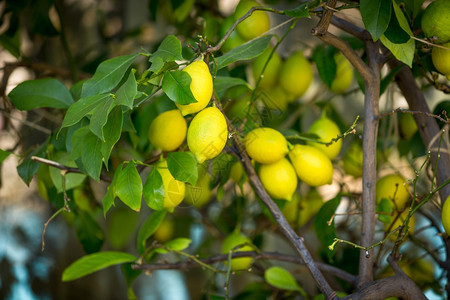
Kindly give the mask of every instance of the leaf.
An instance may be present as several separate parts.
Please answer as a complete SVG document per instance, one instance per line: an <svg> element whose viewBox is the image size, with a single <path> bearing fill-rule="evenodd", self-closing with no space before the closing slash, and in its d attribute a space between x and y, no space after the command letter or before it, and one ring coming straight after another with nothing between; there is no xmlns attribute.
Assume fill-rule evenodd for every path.
<svg viewBox="0 0 450 300"><path fill-rule="evenodd" d="M120 198L120 200L132 209L139 212L141 206L142 194L143 187L142 186L142 181L137 170L135 165L133 162L129 162L126 167L122 169L118 176L116 185L115 186L115 192L116 196Z"/></svg>
<svg viewBox="0 0 450 300"><path fill-rule="evenodd" d="M164 246L169 249L175 251L181 251L187 248L191 242L191 240L187 238L177 238L175 239L165 243ZM164 254L168 252L167 250L159 248L160 249L155 249L156 252L162 254Z"/></svg>
<svg viewBox="0 0 450 300"><path fill-rule="evenodd" d="M124 105L132 109L134 103L134 99L137 93L137 84L136 79L134 73L134 71L130 71L127 79L120 87L117 91L116 94L115 104L118 105Z"/></svg>
<svg viewBox="0 0 450 300"><path fill-rule="evenodd" d="M372 36L373 40L376 41L380 38L388 27L392 11L391 5L392 1L382 1L364 0L360 0L360 10L365 28L369 31Z"/></svg>
<svg viewBox="0 0 450 300"><path fill-rule="evenodd" d="M386 215L392 213L393 209L392 201L388 200L390 199L383 198L378 204L376 208L376 212L379 213L378 215L378 219L384 223L390 224L391 220L391 216L390 215ZM388 214L380 214L381 213L379 212L386 213L387 213Z"/></svg>
<svg viewBox="0 0 450 300"><path fill-rule="evenodd" d="M2 164L5 159L11 154L11 152L3 150L4 149L0 149L0 164Z"/></svg>
<svg viewBox="0 0 450 300"><path fill-rule="evenodd" d="M53 78L44 78L46 79L41 79L25 81L16 86L8 95L15 107L20 110L30 110L42 107L60 108L65 109L69 107L74 102L68 89L59 81Z"/></svg>
<svg viewBox="0 0 450 300"><path fill-rule="evenodd" d="M333 251L327 247L332 244L336 235L335 223L333 218L331 225L328 225L328 221L331 219L337 208L340 203L341 197L340 193L336 197L324 203L318 212L314 220L314 228L317 236L323 247L326 249L326 253L329 259L331 259L333 255L335 250Z"/></svg>
<svg viewBox="0 0 450 300"><path fill-rule="evenodd" d="M265 280L271 285L279 289L291 291L299 291L303 295L305 293L291 274L291 273L281 267L275 266L270 268L265 271L264 276Z"/></svg>
<svg viewBox="0 0 450 300"><path fill-rule="evenodd" d="M167 162L168 168L170 172L174 178L180 181L191 183L194 186L197 182L198 177L197 162L194 155L190 152L172 152L168 154Z"/></svg>
<svg viewBox="0 0 450 300"><path fill-rule="evenodd" d="M33 177L37 172L40 166L40 163L32 160L31 157L34 156L43 157L45 156L45 152L47 148L48 143L48 139L47 141L34 150L17 166L17 170L19 175L26 184L29 185Z"/></svg>
<svg viewBox="0 0 450 300"><path fill-rule="evenodd" d="M90 119L89 129L101 140L105 142L104 136L103 133L103 128L108 120L108 116L110 112L114 106L113 102L114 100L111 96L104 101L99 103L92 111L92 115Z"/></svg>
<svg viewBox="0 0 450 300"><path fill-rule="evenodd" d="M254 58L262 53L268 46L271 39L274 35L268 35L258 39L252 40L238 47L234 48L225 54L217 58L216 57L217 68L218 70L223 68L237 61L250 59Z"/></svg>
<svg viewBox="0 0 450 300"><path fill-rule="evenodd" d="M166 214L166 210L162 210L160 211L156 211L152 213L142 225L139 230L137 241L137 246L139 254L143 254L145 251L146 245L146 241L149 237L153 235L155 231L156 231L163 220Z"/></svg>
<svg viewBox="0 0 450 300"><path fill-rule="evenodd" d="M75 217L74 225L77 237L81 243L84 250L87 254L98 252L103 244L105 237L103 231L99 225L92 217L90 214L82 210L79 210Z"/></svg>
<svg viewBox="0 0 450 300"><path fill-rule="evenodd" d="M231 77L227 76L217 76L214 80L214 89L220 98L224 95L227 90L235 86L241 86L241 85L245 86L250 90L252 89L251 88L249 84L244 80L240 78Z"/></svg>
<svg viewBox="0 0 450 300"><path fill-rule="evenodd" d="M391 18L388 27L384 33L384 36L389 39L392 43L398 44L405 43L410 39L410 35L405 32L401 27L397 18L396 14L394 13L395 14L391 14Z"/></svg>
<svg viewBox="0 0 450 300"><path fill-rule="evenodd" d="M197 102L191 91L190 87L191 79L190 75L186 72L177 70L176 71L166 72L163 78L162 83L162 88L164 92L170 99L176 103L184 105Z"/></svg>
<svg viewBox="0 0 450 300"><path fill-rule="evenodd" d="M303 17L310 18L308 6L309 2L306 2L299 5L292 9L286 10L284 11L285 15L292 17L299 18Z"/></svg>
<svg viewBox="0 0 450 300"><path fill-rule="evenodd" d="M110 91L118 85L122 79L128 69L139 54L132 54L130 55L125 55L106 60L99 65L93 77L84 83L82 89L81 97L83 98L104 93Z"/></svg>
<svg viewBox="0 0 450 300"><path fill-rule="evenodd" d="M173 35L168 35L162 42L155 53L150 57L149 61L152 63L159 60L163 62L173 61L178 60L183 60L181 42Z"/></svg>
<svg viewBox="0 0 450 300"><path fill-rule="evenodd" d="M61 128L67 127L73 125L77 123L84 117L92 111L98 106L105 102L109 101L111 98L110 94L101 94L83 98L82 98L70 106L67 111L62 124Z"/></svg>
<svg viewBox="0 0 450 300"><path fill-rule="evenodd" d="M71 264L71 265L64 270L62 277L62 281L69 281L77 279L107 267L119 264L136 261L138 259L136 257L130 254L121 252L106 251L85 256Z"/></svg>
<svg viewBox="0 0 450 300"><path fill-rule="evenodd" d="M416 17L419 13L423 11L422 9L423 3L426 1L424 0L406 0L402 1L406 4L406 9L411 12L413 17Z"/></svg>
<svg viewBox="0 0 450 300"><path fill-rule="evenodd" d="M99 181L99 179L102 167L102 159L101 148L103 143L100 139L91 132L88 132L85 136L81 146L81 160L85 169L86 169L88 175L94 179L94 180Z"/></svg>
<svg viewBox="0 0 450 300"><path fill-rule="evenodd" d="M336 77L337 67L334 57L334 52L333 54L332 48L325 48L322 44L314 50L312 57L317 67L320 77L325 84L329 87L331 87L333 81Z"/></svg>
<svg viewBox="0 0 450 300"><path fill-rule="evenodd" d="M112 183L107 187L107 191L105 195L102 200L103 210L104 216L105 218L107 213L114 203L115 198L116 196L114 190L114 183Z"/></svg>
<svg viewBox="0 0 450 300"><path fill-rule="evenodd" d="M83 174L71 173L66 173L65 178L65 189L68 190L80 185L87 176ZM49 169L50 176L55 187L58 193L63 192L62 183L62 177L61 170L54 168ZM57 152L54 157L49 158L60 163L63 165L70 167L76 167L76 163L70 159L70 154L66 152Z"/></svg>
<svg viewBox="0 0 450 300"><path fill-rule="evenodd" d="M101 147L101 152L105 166L108 170L108 162L112 149L117 142L120 138L122 130L123 117L122 108L121 106L116 106L110 113L108 117L108 121L103 128L103 132L105 141Z"/></svg>
<svg viewBox="0 0 450 300"><path fill-rule="evenodd" d="M165 192L163 184L162 177L155 166L149 174L146 180L145 184L143 188L143 196L145 201L149 207L157 211L164 210L164 202Z"/></svg>

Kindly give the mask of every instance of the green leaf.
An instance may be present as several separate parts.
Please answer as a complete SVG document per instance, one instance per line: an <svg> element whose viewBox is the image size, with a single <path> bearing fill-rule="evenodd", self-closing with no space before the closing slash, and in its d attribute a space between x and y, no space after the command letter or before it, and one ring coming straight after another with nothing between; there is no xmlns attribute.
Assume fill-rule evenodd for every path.
<svg viewBox="0 0 450 300"><path fill-rule="evenodd" d="M415 17L424 10L422 10L423 3L426 1L424 0L406 0L402 1L406 4L406 9L411 12L413 17Z"/></svg>
<svg viewBox="0 0 450 300"><path fill-rule="evenodd" d="M85 256L71 264L71 265L64 270L62 277L62 281L69 281L77 279L107 267L119 264L136 261L137 259L136 257L130 254L121 252L106 251Z"/></svg>
<svg viewBox="0 0 450 300"><path fill-rule="evenodd" d="M191 242L191 240L187 238L176 238L176 239L169 241L163 245L167 248L174 251L181 251L187 248ZM167 250L160 248L159 249L155 249L156 252L162 254L164 254L168 252Z"/></svg>
<svg viewBox="0 0 450 300"><path fill-rule="evenodd" d="M286 10L283 12L288 16L298 18L307 17L305 18L310 18L310 16L308 6L309 2L306 2L299 5L292 9Z"/></svg>
<svg viewBox="0 0 450 300"><path fill-rule="evenodd" d="M3 150L4 149L0 149L0 164L2 164L5 159L11 154L11 152Z"/></svg>
<svg viewBox="0 0 450 300"><path fill-rule="evenodd" d="M405 43L410 39L410 35L405 32L402 28L399 23L399 21L395 13L390 15L392 16L391 17L390 22L388 27L384 33L384 36L389 39L392 43L398 44Z"/></svg>
<svg viewBox="0 0 450 300"><path fill-rule="evenodd" d="M44 157L46 149L47 149L48 141L47 141L41 145L30 153L17 167L17 170L19 175L26 184L29 185L33 177L37 172L40 166L40 163L32 160L31 157L33 156Z"/></svg>
<svg viewBox="0 0 450 300"><path fill-rule="evenodd" d="M320 77L325 84L329 87L331 87L332 83L336 76L337 66L334 57L334 53L333 48L325 48L322 44L314 50L312 57L317 67Z"/></svg>
<svg viewBox="0 0 450 300"><path fill-rule="evenodd" d="M102 158L101 149L103 142L96 136L92 132L88 132L85 136L81 146L81 160L85 169L86 169L88 175L94 179L94 180L99 181L99 179L102 167Z"/></svg>
<svg viewBox="0 0 450 300"><path fill-rule="evenodd" d="M0 45L11 54L15 57L19 58L21 54L20 49L20 45L21 43L19 31L17 30L13 36L9 35L6 33L0 35Z"/></svg>
<svg viewBox="0 0 450 300"><path fill-rule="evenodd" d="M136 79L134 73L134 71L130 71L127 79L120 87L117 91L116 94L115 104L118 105L124 105L132 109L134 103L134 99L137 93L137 84Z"/></svg>
<svg viewBox="0 0 450 300"><path fill-rule="evenodd" d="M198 176L197 162L194 155L190 152L172 152L168 154L167 162L168 168L170 172L174 178L180 181L191 183L192 185L196 185Z"/></svg>
<svg viewBox="0 0 450 300"><path fill-rule="evenodd" d="M388 27L392 11L391 5L392 1L382 1L364 0L360 0L360 10L362 18L364 24L366 29L370 32L374 41L378 40L381 37Z"/></svg>
<svg viewBox="0 0 450 300"><path fill-rule="evenodd" d="M115 197L116 197L114 189L114 184L112 183L107 187L107 191L103 199L102 200L103 209L104 217L106 217L106 215L109 210L114 204Z"/></svg>
<svg viewBox="0 0 450 300"><path fill-rule="evenodd" d="M67 111L62 124L61 128L67 127L73 125L77 123L84 117L92 111L98 106L106 102L110 101L111 96L108 92L107 94L101 94L95 95L88 97L82 98L70 106Z"/></svg>
<svg viewBox="0 0 450 300"><path fill-rule="evenodd" d="M99 65L93 77L84 83L82 89L81 97L83 98L104 93L110 91L118 85L124 76L130 66L139 54L132 54L130 55L125 55L106 60Z"/></svg>
<svg viewBox="0 0 450 300"><path fill-rule="evenodd" d="M176 103L183 105L198 102L194 97L190 88L191 78L187 72L176 70L177 71L166 72L163 78L162 83L162 88L165 93L170 99Z"/></svg>
<svg viewBox="0 0 450 300"><path fill-rule="evenodd" d="M98 252L101 248L103 244L105 238L104 233L98 223L94 220L90 214L80 209L75 216L74 226L75 228L76 234L83 247L84 251L89 254L91 253Z"/></svg>
<svg viewBox="0 0 450 300"><path fill-rule="evenodd" d="M117 142L120 138L122 130L123 120L122 106L116 106L110 113L108 117L108 121L103 128L103 132L105 140L101 147L101 152L105 166L108 170L108 162L112 149Z"/></svg>
<svg viewBox="0 0 450 300"><path fill-rule="evenodd" d="M162 178L156 167L154 167L147 177L145 184L143 188L143 196L145 201L149 207L157 211L164 210L164 202L165 192L163 184Z"/></svg>
<svg viewBox="0 0 450 300"><path fill-rule="evenodd" d="M378 219L384 223L390 224L391 220L391 216L390 215L386 215L389 214L391 214L393 210L393 206L392 201L388 200L390 199L383 198L378 204L376 208L376 212L378 213ZM386 213L388 213L386 214L379 214L381 213L379 212Z"/></svg>
<svg viewBox="0 0 450 300"><path fill-rule="evenodd" d="M89 129L101 140L105 142L103 131L103 128L107 122L109 113L113 109L114 105L114 100L112 97L108 97L105 101L99 103L92 111L92 115L90 119Z"/></svg>
<svg viewBox="0 0 450 300"><path fill-rule="evenodd" d="M214 80L214 89L220 98L224 95L227 90L235 86L245 86L250 90L252 89L251 88L249 84L244 80L240 78L231 77L227 76L217 76Z"/></svg>
<svg viewBox="0 0 450 300"><path fill-rule="evenodd" d="M217 58L216 57L217 68L218 70L223 68L237 61L251 59L256 57L262 53L268 46L271 39L274 35L268 35L255 40L252 40L238 47L234 48L225 54Z"/></svg>
<svg viewBox="0 0 450 300"><path fill-rule="evenodd" d="M146 241L149 237L153 235L155 231L156 231L163 220L166 214L166 210L162 210L160 211L156 211L152 213L142 225L139 230L137 241L137 246L139 254L143 254L145 252L146 246Z"/></svg>
<svg viewBox="0 0 450 300"><path fill-rule="evenodd" d="M8 95L15 107L20 110L30 110L42 107L60 108L65 109L69 107L74 102L68 89L59 81L53 78L44 78L46 79L41 79L25 81L16 86Z"/></svg>
<svg viewBox="0 0 450 300"><path fill-rule="evenodd" d="M159 60L163 62L173 61L178 60L183 60L181 42L173 35L168 35L162 42L155 53L151 57L149 60L152 64Z"/></svg>
<svg viewBox="0 0 450 300"><path fill-rule="evenodd" d="M270 268L265 271L264 276L265 280L271 285L279 289L291 291L298 291L305 295L305 293L303 290L298 284L292 275L285 269L281 267L275 266Z"/></svg>
<svg viewBox="0 0 450 300"><path fill-rule="evenodd" d="M322 245L326 249L326 253L329 259L331 259L333 255L335 250L331 250L327 247L334 242L334 238L336 237L336 232L334 218L331 224L332 225L328 225L329 220L331 219L337 208L340 203L341 197L340 193L336 197L324 203L318 212L314 220L314 228L317 236Z"/></svg>
<svg viewBox="0 0 450 300"><path fill-rule="evenodd" d="M87 176L83 174L70 173L66 173L65 178L65 189L68 190L80 185ZM50 159L58 162L63 165L70 167L76 167L76 163L70 159L70 154L66 152L59 152L54 155ZM62 183L62 177L61 170L52 167L49 170L52 181L58 193L63 192Z"/></svg>
<svg viewBox="0 0 450 300"><path fill-rule="evenodd" d="M142 181L137 170L135 165L133 162L129 162L125 168L121 170L118 176L117 182L115 186L115 192L117 196L123 202L132 209L139 212L141 206L142 194L143 189L142 185Z"/></svg>

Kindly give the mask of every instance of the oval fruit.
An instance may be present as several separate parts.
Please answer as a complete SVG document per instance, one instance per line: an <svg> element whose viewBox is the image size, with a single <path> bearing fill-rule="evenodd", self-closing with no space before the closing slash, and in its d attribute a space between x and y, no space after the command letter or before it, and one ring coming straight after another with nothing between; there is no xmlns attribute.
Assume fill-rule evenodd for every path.
<svg viewBox="0 0 450 300"><path fill-rule="evenodd" d="M221 49L223 52L227 52L234 48L239 46L246 42L245 41L239 34L238 34L236 30L233 30L228 38L222 46ZM231 28L235 21L234 20L232 16L227 18L226 18L220 28L220 37L222 38L226 35L227 31Z"/></svg>
<svg viewBox="0 0 450 300"><path fill-rule="evenodd" d="M153 235L154 239L159 242L162 243L169 241L174 236L175 228L175 223L173 219L166 216L160 224L156 230Z"/></svg>
<svg viewBox="0 0 450 300"><path fill-rule="evenodd" d="M288 58L282 65L280 71L279 82L282 87L287 93L291 98L297 98L302 96L306 92L312 81L313 77L313 71L310 62L306 59L301 51L297 51Z"/></svg>
<svg viewBox="0 0 450 300"><path fill-rule="evenodd" d="M239 34L242 38L246 40L250 40L259 36L263 34L270 29L270 22L269 17L267 12L263 11L254 11L251 15L239 24L236 29ZM236 21L248 12L251 8L257 6L261 6L258 2L251 0L241 0L236 7L234 14L234 20Z"/></svg>
<svg viewBox="0 0 450 300"><path fill-rule="evenodd" d="M223 149L227 141L228 135L227 123L225 118L219 109L215 107L208 107L197 114L192 120L189 126L187 134L187 142L190 150L195 156L199 163L203 163L205 160L215 158Z"/></svg>
<svg viewBox="0 0 450 300"><path fill-rule="evenodd" d="M339 52L333 56L337 66L336 72L336 76L331 85L331 90L335 93L341 94L345 92L350 86L353 80L354 75L353 72L353 68L349 61L345 57L342 53Z"/></svg>
<svg viewBox="0 0 450 300"><path fill-rule="evenodd" d="M185 183L181 181L176 180L172 175L169 170L167 166L167 160L161 160L157 165L157 169L162 179L165 193L164 202L164 207L170 210L172 210L181 203L184 198L185 194Z"/></svg>
<svg viewBox="0 0 450 300"><path fill-rule="evenodd" d="M341 133L338 127L335 122L328 118L324 114L312 124L308 132L316 135L319 137L319 141L326 142L330 142L334 138L338 137ZM315 143L314 142L308 143L311 145L322 151L331 160L335 158L339 153L341 149L342 145L342 138L337 141L332 143L331 145L327 146L323 144Z"/></svg>
<svg viewBox="0 0 450 300"><path fill-rule="evenodd" d="M437 47L433 47L432 52L432 60L433 64L438 71L443 74L448 78L450 77L450 49L445 49ZM442 45L443 46L447 48L450 48L450 42Z"/></svg>
<svg viewBox="0 0 450 300"><path fill-rule="evenodd" d="M150 143L157 149L164 151L173 151L180 147L184 141L186 137L187 129L187 124L181 113L177 108L173 110L167 111L162 113L155 118L150 125L148 134Z"/></svg>
<svg viewBox="0 0 450 300"><path fill-rule="evenodd" d="M421 25L424 33L426 37L431 38L438 38L434 41L439 44L442 44L450 41L450 1L446 0L437 0L430 3L426 8L422 16Z"/></svg>
<svg viewBox="0 0 450 300"><path fill-rule="evenodd" d="M296 144L289 153L289 157L300 180L311 186L319 186L332 183L333 167L329 158L320 150L314 147L307 145Z"/></svg>
<svg viewBox="0 0 450 300"><path fill-rule="evenodd" d="M442 222L445 232L446 230L447 235L450 235L450 195L449 195L444 203L444 204L442 208Z"/></svg>
<svg viewBox="0 0 450 300"><path fill-rule="evenodd" d="M402 113L399 117L399 126L400 136L405 140L410 140L417 131L418 129L417 125L412 114Z"/></svg>
<svg viewBox="0 0 450 300"><path fill-rule="evenodd" d="M177 107L180 109L183 116L201 111L203 109L207 106L212 96L213 90L213 81L207 65L202 59L197 61L193 62L182 70L190 75L191 79L190 89L193 95L197 102L184 105L176 103Z"/></svg>
<svg viewBox="0 0 450 300"><path fill-rule="evenodd" d="M245 245L236 249L233 248L246 244L251 244L251 240L243 234L239 232L234 232L226 237L222 245L221 253L226 254L230 251L236 252L243 251L251 251L255 250L249 245ZM247 270L250 266L252 262L252 257L244 257L242 258L235 258L231 259L231 271L243 270Z"/></svg>
<svg viewBox="0 0 450 300"><path fill-rule="evenodd" d="M293 167L289 161L285 158L271 164L261 165L259 169L259 176L264 187L267 191L270 196L277 199L282 199L290 201L297 187L297 176L295 171Z"/></svg>
<svg viewBox="0 0 450 300"><path fill-rule="evenodd" d="M393 204L398 210L402 210L405 206L408 201L409 197L408 186L406 181L401 175L397 174L391 174L383 177L378 180L376 184L376 202L378 203L384 198L391 200Z"/></svg>
<svg viewBox="0 0 450 300"><path fill-rule="evenodd" d="M197 182L195 186L188 184L186 185L186 189L185 202L198 208L202 207L210 201L212 195L210 186L211 180L209 173L204 170L199 169L199 176Z"/></svg>
<svg viewBox="0 0 450 300"><path fill-rule="evenodd" d="M285 157L288 152L287 141L285 137L281 133L274 129L266 127L262 127L253 130L247 134L244 140L244 144L247 152L249 156L257 162L264 164L270 164L278 161Z"/></svg>
<svg viewBox="0 0 450 300"><path fill-rule="evenodd" d="M253 76L255 80L255 85L261 75L261 79L258 86L267 90L273 87L277 81L282 61L278 53L275 51L269 61L268 60L274 48L269 47L260 55L255 59L251 62L252 72ZM261 73L267 61L268 62L263 74Z"/></svg>
<svg viewBox="0 0 450 300"><path fill-rule="evenodd" d="M362 176L363 174L363 151L361 146L359 142L354 141L350 146L348 150L347 150L343 159L343 168L346 174L352 175L353 177L357 178Z"/></svg>

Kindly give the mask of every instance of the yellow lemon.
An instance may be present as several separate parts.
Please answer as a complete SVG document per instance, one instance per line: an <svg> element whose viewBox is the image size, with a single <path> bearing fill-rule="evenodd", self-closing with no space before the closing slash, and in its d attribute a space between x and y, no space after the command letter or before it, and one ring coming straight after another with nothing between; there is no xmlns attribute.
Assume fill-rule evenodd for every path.
<svg viewBox="0 0 450 300"><path fill-rule="evenodd" d="M290 201L297 187L297 177L294 169L290 162L285 158L271 164L261 165L259 169L259 176L264 187L267 191L271 197L278 199L282 199Z"/></svg>
<svg viewBox="0 0 450 300"><path fill-rule="evenodd" d="M244 244L251 244L251 240L243 234L239 232L234 232L226 237L223 242L221 252L226 255L230 251L236 252L243 251L253 251L254 249L250 246ZM252 262L252 257L244 257L242 258L233 258L231 261L231 270L234 271L240 270L244 270L248 269Z"/></svg>
<svg viewBox="0 0 450 300"><path fill-rule="evenodd" d="M449 195L444 203L443 207L442 208L442 223L447 234L448 235L450 235L450 195Z"/></svg>
<svg viewBox="0 0 450 300"><path fill-rule="evenodd" d="M281 86L288 94L292 98L297 98L302 96L306 92L312 81L313 77L313 71L310 62L306 59L301 51L297 51L288 58L282 65L281 70L280 68L279 82Z"/></svg>
<svg viewBox="0 0 450 300"><path fill-rule="evenodd" d="M189 74L191 78L191 82L190 87L192 93L197 102L188 104L186 105L176 104L179 109L180 109L183 116L194 113L198 112L203 109L207 106L211 98L213 91L213 81L207 65L202 59L197 61L193 62L182 70Z"/></svg>
<svg viewBox="0 0 450 300"><path fill-rule="evenodd" d="M270 46L260 55L254 60L253 60L251 64L253 76L255 80L255 85L261 75L261 79L259 85L259 86L265 89L269 89L274 86L278 78L279 72L281 65L282 61L276 50L268 62L269 57L273 50ZM261 74L263 69L266 64L267 61L267 65L265 69L263 74Z"/></svg>
<svg viewBox="0 0 450 300"><path fill-rule="evenodd" d="M185 183L177 180L173 177L169 170L167 166L167 160L161 160L157 165L157 169L160 174L162 178L165 193L164 202L164 207L170 210L174 209L175 207L179 205L184 198L185 194Z"/></svg>
<svg viewBox="0 0 450 300"><path fill-rule="evenodd" d="M338 52L340 53L335 54L334 57L337 66L336 75L335 79L333 81L330 89L335 93L339 94L343 93L348 89L351 84L353 80L353 68L349 61L345 57L342 53Z"/></svg>
<svg viewBox="0 0 450 300"><path fill-rule="evenodd" d="M211 197L211 187L210 189L211 178L208 172L203 168L199 168L199 176L197 182L195 186L188 184L186 185L186 189L185 202L198 208L202 207L210 201Z"/></svg>
<svg viewBox="0 0 450 300"><path fill-rule="evenodd" d="M397 174L391 174L383 177L378 180L376 184L376 202L378 203L384 198L391 200L393 204L398 210L402 210L405 206L409 198L408 186L406 181L401 175Z"/></svg>
<svg viewBox="0 0 450 300"><path fill-rule="evenodd" d="M426 37L431 38L437 38L436 43L442 44L450 41L450 1L446 0L437 0L430 3L426 8L422 16L421 23L422 29Z"/></svg>
<svg viewBox="0 0 450 300"><path fill-rule="evenodd" d="M153 235L154 239L161 243L163 243L170 240L174 236L175 228L175 223L173 219L166 216L160 224L156 231L155 231Z"/></svg>
<svg viewBox="0 0 450 300"><path fill-rule="evenodd" d="M267 12L263 11L255 11L247 18L238 25L236 29L239 34L242 38L246 40L250 40L259 36L263 34L270 29L270 21ZM252 0L241 0L236 7L234 14L234 20L236 21L240 18L253 7L261 5L257 2Z"/></svg>
<svg viewBox="0 0 450 300"><path fill-rule="evenodd" d="M149 128L148 134L150 143L156 148L165 151L173 151L180 147L186 137L187 128L187 124L181 113L177 108L173 110L167 111L157 116L152 122Z"/></svg>
<svg viewBox="0 0 450 300"><path fill-rule="evenodd" d="M300 180L301 180L310 186L319 186L332 183L333 167L330 159L320 150L314 147L307 145L296 144L289 153L289 157Z"/></svg>
<svg viewBox="0 0 450 300"><path fill-rule="evenodd" d="M285 137L281 133L274 129L266 127L262 127L253 130L247 134L244 140L244 144L247 152L249 156L257 162L264 164L270 164L278 161L285 157L288 152L287 142Z"/></svg>
<svg viewBox="0 0 450 300"><path fill-rule="evenodd" d="M338 127L335 122L328 118L324 115L323 115L313 123L309 129L309 133L316 134L321 142L330 142L334 138L338 137L341 133ZM327 157L332 160L338 155L342 146L342 138L337 141L332 143L331 145L327 146L326 145L312 142L309 144L324 152Z"/></svg>
<svg viewBox="0 0 450 300"><path fill-rule="evenodd" d="M432 58L433 64L438 71L443 74L449 78L450 78L450 49L446 49L441 48L437 47L433 47L432 52ZM445 47L450 48L450 42L448 43L441 45Z"/></svg>
<svg viewBox="0 0 450 300"><path fill-rule="evenodd" d="M218 108L214 107L208 107L197 114L190 123L187 134L187 142L190 150L195 156L198 162L201 163L208 159L212 159L221 153L227 141L228 136L227 123L225 118Z"/></svg>

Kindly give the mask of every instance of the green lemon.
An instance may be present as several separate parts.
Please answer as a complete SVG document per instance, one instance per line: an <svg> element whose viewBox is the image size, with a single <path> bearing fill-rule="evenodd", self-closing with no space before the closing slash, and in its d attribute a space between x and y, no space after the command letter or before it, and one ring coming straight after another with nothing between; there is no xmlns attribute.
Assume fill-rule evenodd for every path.
<svg viewBox="0 0 450 300"><path fill-rule="evenodd" d="M435 42L439 44L443 44L450 41L450 1L446 0L437 0L430 3L426 8L422 16L421 25L424 33L426 37L431 38L437 38Z"/></svg>
<svg viewBox="0 0 450 300"><path fill-rule="evenodd" d="M319 141L326 142L330 142L334 138L336 138L341 135L340 129L335 122L325 116L325 114L321 114L323 115L313 123L310 128L308 132L316 135L319 137ZM339 153L341 149L342 145L342 139L340 139L328 146L327 145L311 142L309 144L321 150L331 160L335 158Z"/></svg>
<svg viewBox="0 0 450 300"><path fill-rule="evenodd" d="M250 40L259 36L267 32L270 28L270 22L269 17L267 12L263 11L254 11L251 15L239 24L236 29L239 34L242 38L246 40ZM234 20L236 21L248 12L251 8L257 6L261 6L258 2L251 0L241 0L236 7L234 14Z"/></svg>
<svg viewBox="0 0 450 300"><path fill-rule="evenodd" d="M286 92L289 96L289 98L294 99L301 97L307 90L311 83L313 79L313 72L312 67L310 62L306 59L301 51L298 51L293 54L283 63L280 71L279 82L281 86Z"/></svg>

